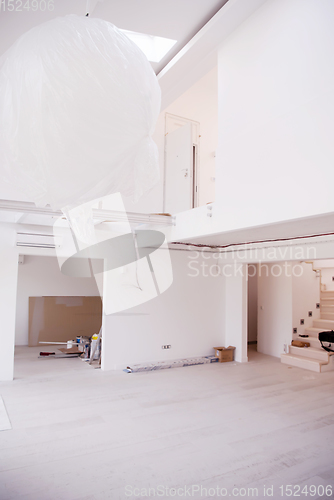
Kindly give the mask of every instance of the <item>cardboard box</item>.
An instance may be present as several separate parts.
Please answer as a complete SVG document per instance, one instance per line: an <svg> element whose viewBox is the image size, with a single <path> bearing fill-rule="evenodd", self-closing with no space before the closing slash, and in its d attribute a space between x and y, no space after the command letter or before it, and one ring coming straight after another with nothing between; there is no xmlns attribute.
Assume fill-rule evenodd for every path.
<svg viewBox="0 0 334 500"><path fill-rule="evenodd" d="M293 340L291 343L292 346L303 348L306 347L310 347L310 343L308 342Z"/></svg>
<svg viewBox="0 0 334 500"><path fill-rule="evenodd" d="M237 349L233 346L225 347L220 346L222 347L214 347L216 355L216 357L218 357L220 363L226 362L230 362L234 360L234 350Z"/></svg>

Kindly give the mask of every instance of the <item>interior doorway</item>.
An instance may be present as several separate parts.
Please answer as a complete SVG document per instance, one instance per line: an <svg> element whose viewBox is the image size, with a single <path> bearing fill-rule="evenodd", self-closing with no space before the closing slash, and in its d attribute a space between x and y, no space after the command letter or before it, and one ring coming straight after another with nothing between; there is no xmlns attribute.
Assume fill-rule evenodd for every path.
<svg viewBox="0 0 334 500"><path fill-rule="evenodd" d="M198 122L166 113L165 122L165 148L164 191L164 212L173 214L191 209L199 206L199 143L200 135Z"/></svg>
<svg viewBox="0 0 334 500"><path fill-rule="evenodd" d="M62 273L56 256L36 255L19 255L16 307L14 377L27 379L39 375L53 375L80 370L89 370L94 369L95 365L88 365L81 356L83 350L75 358L67 348L82 350L74 343L79 338L91 337L94 333L98 333L102 319L102 308L100 292L94 277L85 277L79 278L68 276ZM40 352L49 353L41 357ZM75 341L68 346L70 340Z"/></svg>
<svg viewBox="0 0 334 500"><path fill-rule="evenodd" d="M248 351L257 351L258 318L258 264L248 264L248 291L247 298L248 302L247 333L247 339Z"/></svg>

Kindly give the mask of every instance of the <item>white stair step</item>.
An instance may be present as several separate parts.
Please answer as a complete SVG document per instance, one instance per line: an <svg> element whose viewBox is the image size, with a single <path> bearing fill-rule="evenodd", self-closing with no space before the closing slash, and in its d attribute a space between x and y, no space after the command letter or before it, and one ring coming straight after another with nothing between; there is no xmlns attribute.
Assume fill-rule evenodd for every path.
<svg viewBox="0 0 334 500"><path fill-rule="evenodd" d="M290 354L281 354L281 362L290 366L306 369L311 371L320 373L321 371L321 366L323 362L311 358Z"/></svg>
<svg viewBox="0 0 334 500"><path fill-rule="evenodd" d="M323 328L323 331L327 330L331 330L334 329L334 320L322 319L316 319L318 320L313 320L313 327L318 328Z"/></svg>
<svg viewBox="0 0 334 500"><path fill-rule="evenodd" d="M334 297L334 290L323 290L320 292L320 296L323 297Z"/></svg>
<svg viewBox="0 0 334 500"><path fill-rule="evenodd" d="M334 371L334 357L332 354L329 359L329 363L324 365L321 365L321 373L330 371Z"/></svg>
<svg viewBox="0 0 334 500"><path fill-rule="evenodd" d="M297 335L293 335L293 340L297 340L299 341L311 343L310 344L311 347L321 348L321 344L317 337L312 337L302 338Z"/></svg>
<svg viewBox="0 0 334 500"><path fill-rule="evenodd" d="M322 303L320 309L321 313L324 312L334 312L334 301L333 299L333 304Z"/></svg>
<svg viewBox="0 0 334 500"><path fill-rule="evenodd" d="M322 328L308 327L310 328L305 328L305 334L309 335L309 337L313 337L318 338L318 334L323 331L324 331L323 328Z"/></svg>
<svg viewBox="0 0 334 500"><path fill-rule="evenodd" d="M329 362L329 355L324 349L315 347L301 348L290 345L289 348L289 354L300 356L318 360L327 363Z"/></svg>
<svg viewBox="0 0 334 500"><path fill-rule="evenodd" d="M333 305L334 303L334 297L321 297L320 300L320 305L322 304L326 304Z"/></svg>
<svg viewBox="0 0 334 500"><path fill-rule="evenodd" d="M320 319L325 319L334 320L334 312L321 311L321 315Z"/></svg>

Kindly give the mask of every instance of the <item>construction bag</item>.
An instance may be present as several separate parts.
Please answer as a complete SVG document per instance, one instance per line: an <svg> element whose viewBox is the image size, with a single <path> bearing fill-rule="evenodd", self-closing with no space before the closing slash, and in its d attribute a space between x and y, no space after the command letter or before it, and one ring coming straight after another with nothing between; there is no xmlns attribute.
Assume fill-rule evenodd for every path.
<svg viewBox="0 0 334 500"><path fill-rule="evenodd" d="M327 351L330 352L334 352L334 349L331 344L334 344L334 332L333 330L331 331L319 332L318 337L322 347ZM326 346L322 343L324 342L329 343L329 346Z"/></svg>

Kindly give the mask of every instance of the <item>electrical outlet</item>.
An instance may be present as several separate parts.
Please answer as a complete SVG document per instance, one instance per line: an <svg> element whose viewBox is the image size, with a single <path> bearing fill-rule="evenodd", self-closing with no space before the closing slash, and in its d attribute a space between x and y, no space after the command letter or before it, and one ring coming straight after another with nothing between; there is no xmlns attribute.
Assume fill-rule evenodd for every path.
<svg viewBox="0 0 334 500"><path fill-rule="evenodd" d="M312 317L313 313L312 311L309 311L308 314L309 317Z"/></svg>
<svg viewBox="0 0 334 500"><path fill-rule="evenodd" d="M163 344L162 349L170 349L171 347L171 345L164 345Z"/></svg>
<svg viewBox="0 0 334 500"><path fill-rule="evenodd" d="M316 308L319 309L320 309L320 303L316 303Z"/></svg>
<svg viewBox="0 0 334 500"><path fill-rule="evenodd" d="M304 325L304 319L301 319L300 321L300 325Z"/></svg>
<svg viewBox="0 0 334 500"><path fill-rule="evenodd" d="M297 328L293 328L293 333L296 334L297 334Z"/></svg>

